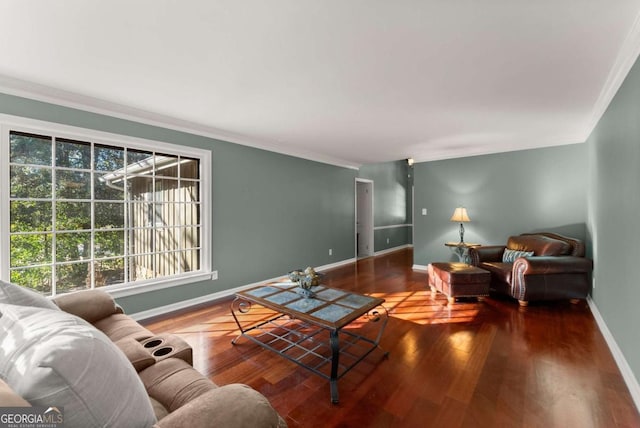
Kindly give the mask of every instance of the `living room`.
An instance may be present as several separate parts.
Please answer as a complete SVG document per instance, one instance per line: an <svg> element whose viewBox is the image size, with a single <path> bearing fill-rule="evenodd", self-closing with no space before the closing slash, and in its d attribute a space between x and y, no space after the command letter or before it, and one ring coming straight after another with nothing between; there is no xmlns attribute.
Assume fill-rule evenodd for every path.
<svg viewBox="0 0 640 428"><path fill-rule="evenodd" d="M452 253L443 243L457 240L457 225L449 220L455 207L466 206L471 220L466 226L465 240L485 245L505 243L508 236L535 231L552 231L581 239L587 244L588 256L594 260L593 287L589 303L637 406L640 402L640 349L634 327L640 321L634 303L640 292L635 285L633 242L637 242L639 233L632 216L640 207L640 200L632 185L640 181L637 164L640 157L639 132L636 124L640 111L640 70L634 64L638 52L627 45L628 55L619 67L618 86L613 85L610 102L603 106L591 104L587 116L593 112L599 120L586 139L484 153L459 154L455 157L416 161L411 167L406 161L410 154L358 167L310 157L286 147L281 152L243 144L189 128L179 120L158 121L160 114L150 119L133 107L117 111L109 104L40 83L28 82L28 76L3 75L0 85L0 110L3 133L13 125L79 134L89 133L161 142L209 152L211 161L209 194L210 208L208 278L135 294L123 288L112 291L125 312L140 320L233 295L233 291L283 276L292 269L307 266L334 268L355 262L355 179L371 180L374 184L374 214L375 250L378 254L413 246L413 265L418 272L430 262L452 260ZM3 254L9 249L8 224L2 226ZM8 256L0 269L2 281L10 278ZM2 182L9 183L8 165L2 161ZM8 198L2 197L3 219L8 211Z"/></svg>

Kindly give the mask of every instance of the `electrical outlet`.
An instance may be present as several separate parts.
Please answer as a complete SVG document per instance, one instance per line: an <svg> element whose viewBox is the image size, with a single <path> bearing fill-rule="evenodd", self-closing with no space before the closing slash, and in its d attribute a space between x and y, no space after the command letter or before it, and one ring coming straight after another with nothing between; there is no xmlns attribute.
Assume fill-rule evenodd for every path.
<svg viewBox="0 0 640 428"><path fill-rule="evenodd" d="M422 208L422 215L425 216L427 215L427 208Z"/></svg>
<svg viewBox="0 0 640 428"><path fill-rule="evenodd" d="M332 254L332 249L329 249L329 256L333 255Z"/></svg>
<svg viewBox="0 0 640 428"><path fill-rule="evenodd" d="M217 280L218 278L218 271L216 270L214 271L212 271L211 275L211 279L213 280Z"/></svg>
<svg viewBox="0 0 640 428"><path fill-rule="evenodd" d="M387 245L388 244L390 243L390 239L388 237L386 240Z"/></svg>

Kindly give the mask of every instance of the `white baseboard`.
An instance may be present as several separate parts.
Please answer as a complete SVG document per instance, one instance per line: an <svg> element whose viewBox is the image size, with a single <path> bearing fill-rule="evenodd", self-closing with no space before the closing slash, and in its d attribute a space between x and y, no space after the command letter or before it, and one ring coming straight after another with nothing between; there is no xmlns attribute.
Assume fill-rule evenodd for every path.
<svg viewBox="0 0 640 428"><path fill-rule="evenodd" d="M320 271L328 270L340 267L347 265L351 263L354 263L358 260L355 258L349 258L351 259L347 259L337 262L316 267L315 270Z"/></svg>
<svg viewBox="0 0 640 428"><path fill-rule="evenodd" d="M414 246L411 244L407 244L399 246L390 248L384 250L376 251L373 256L378 256L383 255L401 250L409 248L411 248Z"/></svg>
<svg viewBox="0 0 640 428"><path fill-rule="evenodd" d="M422 271L426 272L427 271L427 267L426 265L422 265L414 264L412 267L412 269L418 271Z"/></svg>
<svg viewBox="0 0 640 428"><path fill-rule="evenodd" d="M590 296L587 299L588 304L599 328L604 337L615 360L633 399L636 408L640 410L640 385L633 372L626 360L621 350L617 344L611 332L607 326L595 303Z"/></svg>
<svg viewBox="0 0 640 428"><path fill-rule="evenodd" d="M232 296L237 292L241 291L267 283L272 282L283 277L284 275L267 279L233 288L220 291L195 298L182 301L171 304L158 307L144 311L129 314L134 320L138 321L166 314L172 312L201 304L211 302ZM328 270L356 262L355 257L338 262L316 267L315 270L319 271Z"/></svg>

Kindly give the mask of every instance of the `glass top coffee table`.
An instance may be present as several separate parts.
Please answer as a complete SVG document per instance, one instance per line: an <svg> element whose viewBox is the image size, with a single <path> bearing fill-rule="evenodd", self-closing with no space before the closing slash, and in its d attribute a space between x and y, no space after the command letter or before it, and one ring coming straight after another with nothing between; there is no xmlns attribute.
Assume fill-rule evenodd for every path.
<svg viewBox="0 0 640 428"><path fill-rule="evenodd" d="M282 281L236 293L236 297L231 306L231 311L241 334L231 342L235 345L240 337L244 337L296 363L330 381L331 403L338 403L338 392L337 381L357 364L377 348L388 320L388 314L383 299L320 285L312 288L315 297L304 297L297 286L289 281ZM388 353L383 351L386 358Z"/></svg>

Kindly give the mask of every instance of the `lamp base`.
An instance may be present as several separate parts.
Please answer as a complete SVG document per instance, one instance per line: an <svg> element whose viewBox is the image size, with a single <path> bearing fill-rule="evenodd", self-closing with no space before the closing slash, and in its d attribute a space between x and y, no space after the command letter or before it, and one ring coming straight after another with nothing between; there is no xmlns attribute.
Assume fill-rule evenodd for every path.
<svg viewBox="0 0 640 428"><path fill-rule="evenodd" d="M464 228L463 223L460 223L460 227L459 231L460 237L460 243L464 243Z"/></svg>

